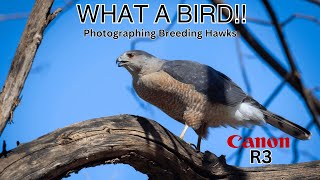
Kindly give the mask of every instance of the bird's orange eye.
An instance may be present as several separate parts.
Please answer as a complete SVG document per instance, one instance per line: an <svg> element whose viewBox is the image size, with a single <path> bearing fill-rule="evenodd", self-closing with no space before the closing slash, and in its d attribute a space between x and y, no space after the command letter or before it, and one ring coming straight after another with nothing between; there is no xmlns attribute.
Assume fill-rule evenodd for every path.
<svg viewBox="0 0 320 180"><path fill-rule="evenodd" d="M129 53L126 55L130 58L134 57L135 56L131 53Z"/></svg>

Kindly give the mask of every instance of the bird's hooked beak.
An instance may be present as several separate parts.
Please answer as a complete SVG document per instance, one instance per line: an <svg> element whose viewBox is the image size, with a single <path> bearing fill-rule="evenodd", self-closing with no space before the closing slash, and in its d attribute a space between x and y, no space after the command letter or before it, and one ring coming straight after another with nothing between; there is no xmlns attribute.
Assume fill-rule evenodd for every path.
<svg viewBox="0 0 320 180"><path fill-rule="evenodd" d="M118 67L121 67L130 61L124 60L120 57L122 56L118 57L116 60L116 65L117 63Z"/></svg>

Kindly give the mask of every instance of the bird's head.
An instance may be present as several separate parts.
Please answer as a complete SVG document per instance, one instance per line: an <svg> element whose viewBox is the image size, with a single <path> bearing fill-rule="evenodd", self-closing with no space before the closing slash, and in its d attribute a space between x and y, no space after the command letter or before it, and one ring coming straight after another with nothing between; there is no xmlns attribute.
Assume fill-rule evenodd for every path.
<svg viewBox="0 0 320 180"><path fill-rule="evenodd" d="M161 60L150 54L144 51L138 50L130 50L132 51L127 51L117 58L116 62L118 65L118 67L124 67L134 76L142 73L146 73L159 69L159 65L162 65Z"/></svg>

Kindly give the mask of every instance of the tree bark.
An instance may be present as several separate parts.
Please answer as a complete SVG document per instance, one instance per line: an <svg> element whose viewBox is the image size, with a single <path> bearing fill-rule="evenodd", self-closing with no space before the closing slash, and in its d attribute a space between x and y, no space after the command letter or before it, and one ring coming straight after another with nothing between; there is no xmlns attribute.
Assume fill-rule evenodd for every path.
<svg viewBox="0 0 320 180"><path fill-rule="evenodd" d="M7 77L6 81L0 94L0 135L1 135L8 121L12 119L14 110L18 105L20 101L19 97L24 85L26 79L28 75L32 65L35 55L40 44L42 40L44 30L61 9L56 10L53 14L50 14L50 10L54 0L37 0L33 8L28 20L18 47L15 55L12 62L9 73Z"/></svg>
<svg viewBox="0 0 320 180"><path fill-rule="evenodd" d="M131 165L137 170L147 175L152 179L228 179L232 178L243 179L254 179L279 178L289 179L301 178L312 179L319 176L320 168L320 161L306 163L287 165L276 165L254 168L243 168L227 165L224 156L218 157L208 151L203 153L197 152L188 144L154 121L141 117L129 115L114 116L94 119L82 122L57 130L28 143L19 145L18 147L3 154L0 160L0 179L58 179L78 171L83 168L104 164L112 164L123 163Z"/></svg>

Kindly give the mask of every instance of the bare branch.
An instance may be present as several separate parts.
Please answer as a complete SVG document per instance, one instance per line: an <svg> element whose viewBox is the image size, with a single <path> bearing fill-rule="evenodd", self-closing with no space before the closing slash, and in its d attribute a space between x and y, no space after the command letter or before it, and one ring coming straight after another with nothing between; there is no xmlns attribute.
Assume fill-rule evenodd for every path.
<svg viewBox="0 0 320 180"><path fill-rule="evenodd" d="M137 170L148 175L150 179L264 179L272 177L283 178L313 178L317 177L320 169L320 161L290 165L276 165L252 168L240 168L232 166L226 164L224 156L219 157L207 151L203 153L198 153L188 144L154 121L139 117L127 115L122 115L110 117L99 118L78 123L55 131L26 144L22 144L8 153L6 158L0 158L0 179L58 179L78 171L83 168L105 164L112 164L123 163L131 165Z"/></svg>
<svg viewBox="0 0 320 180"><path fill-rule="evenodd" d="M143 42L154 42L158 40L160 38L157 38L153 40L152 40L149 38L136 38L138 39L134 39L130 44L130 49L132 50L136 49L137 44ZM166 26L165 30L167 31L173 28L176 24L174 23L170 23L170 24ZM171 21L174 22L178 21L177 20L177 12L175 12L175 14ZM185 0L180 0L179 4L181 4L185 3Z"/></svg>
<svg viewBox="0 0 320 180"><path fill-rule="evenodd" d="M244 149L242 145L235 153L237 155L235 165L238 166L240 165L243 155ZM248 130L243 137L245 138L243 139L250 137L254 130L254 126L253 128L249 129Z"/></svg>
<svg viewBox="0 0 320 180"><path fill-rule="evenodd" d="M294 62L293 58L291 54L288 46L285 39L282 29L280 25L273 9L268 1L269 0L263 0L263 2L271 18L273 24L275 28L280 41L283 49L285 53L291 68L291 71L292 75L297 76L298 76L298 71Z"/></svg>
<svg viewBox="0 0 320 180"><path fill-rule="evenodd" d="M318 0L306 0L307 2L312 3L315 5L320 6L320 1Z"/></svg>
<svg viewBox="0 0 320 180"><path fill-rule="evenodd" d="M310 92L315 92L320 91L320 86L317 86L312 88L311 87Z"/></svg>
<svg viewBox="0 0 320 180"><path fill-rule="evenodd" d="M315 23L320 25L320 22L316 17L312 16L305 15L297 13L292 15L291 16L281 23L280 25L283 27L290 23L291 22L295 19L303 19L308 20Z"/></svg>
<svg viewBox="0 0 320 180"><path fill-rule="evenodd" d="M265 102L264 101L264 106L266 107L270 105L271 103L280 92L286 83L286 80L283 80L275 89L269 96Z"/></svg>
<svg viewBox="0 0 320 180"><path fill-rule="evenodd" d="M250 22L262 25L272 25L272 23L268 21L263 20L250 17L248 17L246 18L248 22Z"/></svg>
<svg viewBox="0 0 320 180"><path fill-rule="evenodd" d="M65 4L62 8L62 9L64 12L68 9L72 7L72 5L78 1L80 0L64 0Z"/></svg>
<svg viewBox="0 0 320 180"><path fill-rule="evenodd" d="M48 24L55 16L59 12L57 11L52 15L50 14L50 10L54 0L37 0L34 6L29 18L21 39L15 55L12 62L10 70L0 96L0 136L3 131L8 121L12 119L14 109L16 108L20 101L19 97L24 85L24 84L32 65L34 57L40 44L42 40L43 33Z"/></svg>
<svg viewBox="0 0 320 180"><path fill-rule="evenodd" d="M13 14L0 14L0 22L3 21L11 20L16 19L23 19L28 17L29 13L15 13Z"/></svg>
<svg viewBox="0 0 320 180"><path fill-rule="evenodd" d="M21 13L5 14L0 14L0 22L3 21L19 19L29 18L28 17L30 13L21 12ZM63 11L69 10L68 9L77 1L79 0L64 0L64 6L61 6L63 7L57 9L55 13L53 13L51 14L56 15L61 12L60 11L64 10Z"/></svg>
<svg viewBox="0 0 320 180"><path fill-rule="evenodd" d="M252 93L251 89L252 91L251 87L247 74L243 60L243 54L241 50L240 43L240 39L238 38L236 38L236 48L238 56L238 58L239 62L242 75L243 79L244 80L248 95L249 93L249 95Z"/></svg>
<svg viewBox="0 0 320 180"><path fill-rule="evenodd" d="M298 13L294 13L296 14L293 14L285 20L279 24L281 25L279 26L283 27L290 23L291 22L296 19L304 19L315 23L320 25L320 19L319 21L316 17L302 14ZM273 23L268 21L263 20L250 17L248 17L246 18L248 22L256 23L257 24L270 26L274 24Z"/></svg>

